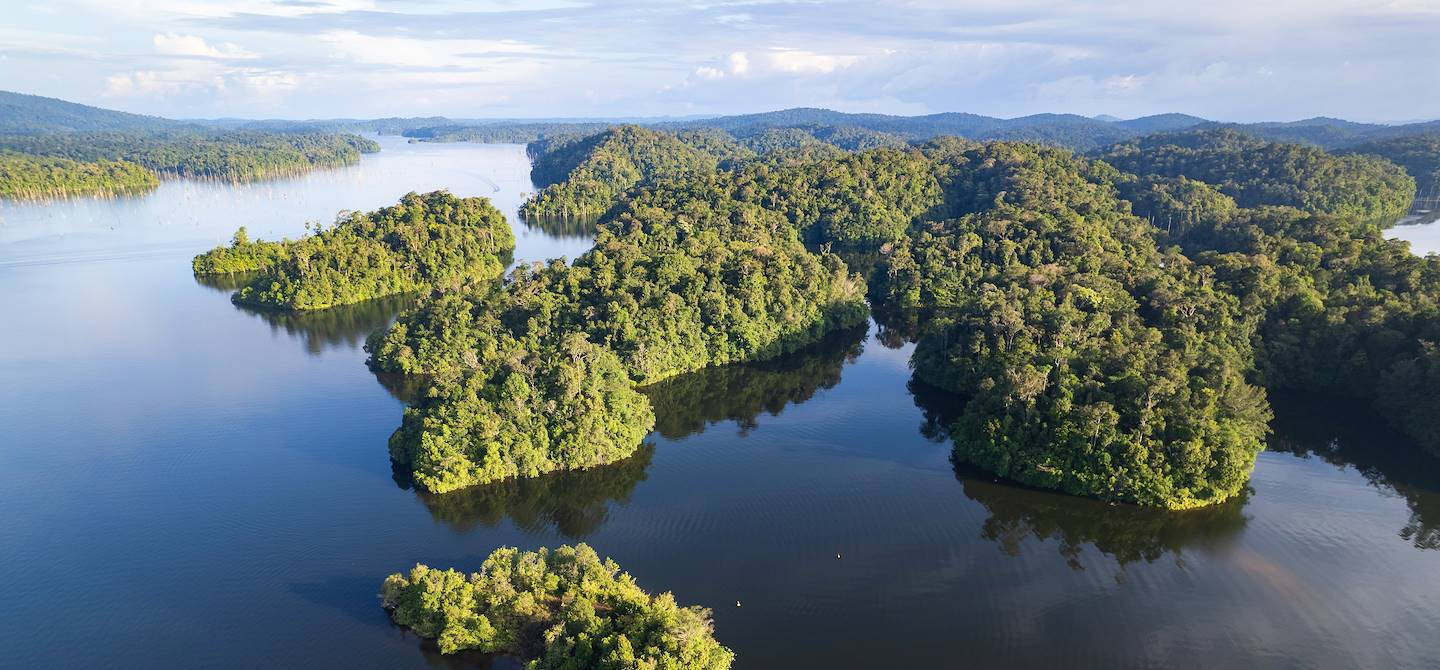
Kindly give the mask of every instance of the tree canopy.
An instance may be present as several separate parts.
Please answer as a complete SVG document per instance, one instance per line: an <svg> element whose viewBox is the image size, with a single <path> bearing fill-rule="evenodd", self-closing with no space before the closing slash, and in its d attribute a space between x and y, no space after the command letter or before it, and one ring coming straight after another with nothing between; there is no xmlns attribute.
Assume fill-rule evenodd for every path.
<svg viewBox="0 0 1440 670"><path fill-rule="evenodd" d="M452 569L440 570L421 565L386 578L381 589L382 604L396 622L424 637L435 639L442 653L470 650L511 655L527 660L530 670L725 670L731 666L735 654L715 640L710 610L695 606L681 607L669 592L652 597L610 559L602 560L591 547L581 544L527 552L503 547L492 552L477 572L467 575Z"/></svg>
<svg viewBox="0 0 1440 670"><path fill-rule="evenodd" d="M965 154L949 187L974 198L956 198L964 213L957 218L924 223L889 259L886 284L889 301L928 315L911 363L919 379L965 397L964 410L951 428L957 457L1014 480L1083 495L1165 507L1191 507L1223 501L1240 491L1263 444L1269 413L1263 391L1247 384L1243 375L1251 367L1250 330L1236 299L1216 289L1210 276L1177 252L1160 251L1146 222L1131 214L1113 185L1119 174L1105 164L1086 161L1064 151L1025 145L992 144Z"/></svg>
<svg viewBox="0 0 1440 670"><path fill-rule="evenodd" d="M1099 155L1102 159L1124 171L1143 176L1183 177L1204 182L1235 199L1239 206L1285 205L1316 213L1331 214L1386 227L1407 210L1415 192L1415 180L1391 162L1368 155L1335 156L1311 146L1270 142L1230 129L1211 129L1149 136L1115 146Z"/></svg>
<svg viewBox="0 0 1440 670"><path fill-rule="evenodd" d="M367 346L376 371L431 375L436 383L425 399L409 411L390 444L394 459L413 468L417 484L436 492L559 470L588 468L630 456L655 423L650 403L634 387L710 366L774 358L813 343L833 330L860 323L866 313L863 284L836 256L809 252L781 215L746 203L687 200L685 206L669 209L632 202L600 222L596 246L569 265L561 261L517 268L504 286L441 296L372 337ZM684 180L657 185L655 189L685 188Z"/></svg>
<svg viewBox="0 0 1440 670"><path fill-rule="evenodd" d="M297 310L319 309L392 295L436 288L454 289L500 276L514 247L513 234L503 215L484 198L459 198L441 190L425 194L408 193L398 204L367 213L342 214L332 227L320 229L298 240L278 242L251 241L242 227L229 244L197 256L193 264L196 274L207 274L258 271L259 275L233 296L241 304Z"/></svg>

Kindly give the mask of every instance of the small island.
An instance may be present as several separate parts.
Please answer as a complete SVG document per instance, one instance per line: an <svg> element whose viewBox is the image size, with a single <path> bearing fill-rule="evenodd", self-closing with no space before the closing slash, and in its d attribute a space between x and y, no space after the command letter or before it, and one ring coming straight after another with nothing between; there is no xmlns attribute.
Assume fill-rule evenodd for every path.
<svg viewBox="0 0 1440 670"><path fill-rule="evenodd" d="M657 670L726 670L734 661L734 653L714 639L710 610L697 606L680 607L670 593L650 596L611 560L601 559L591 547L582 544L525 552L509 547L495 550L473 574L416 565L408 574L396 573L385 579L379 597L395 623L436 642L442 654L468 650L519 657L533 670L561 670L573 668L653 668Z"/></svg>
<svg viewBox="0 0 1440 670"><path fill-rule="evenodd" d="M278 242L252 241L242 226L228 247L223 245L194 258L193 269L197 276L253 272L260 274L233 295L236 303L258 307L294 310L313 310L431 289L454 290L501 276L514 246L514 236L504 216L484 198L459 198L443 190L424 194L409 193L396 205L370 212L344 214L329 228L319 228L301 239Z"/></svg>

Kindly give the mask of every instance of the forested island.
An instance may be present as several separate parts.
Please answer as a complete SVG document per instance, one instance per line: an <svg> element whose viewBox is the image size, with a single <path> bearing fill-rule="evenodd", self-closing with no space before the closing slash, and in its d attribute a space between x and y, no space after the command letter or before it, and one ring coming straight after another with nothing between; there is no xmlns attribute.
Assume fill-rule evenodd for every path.
<svg viewBox="0 0 1440 670"><path fill-rule="evenodd" d="M396 573L385 579L381 591L382 604L396 622L423 637L434 639L443 654L469 650L520 657L533 670L589 668L653 668L657 670L725 670L731 666L735 654L715 640L709 609L679 606L669 592L654 597L643 590L611 560L602 560L591 547L581 544L528 552L503 547L492 552L477 572L469 574L417 565L408 574Z"/></svg>
<svg viewBox="0 0 1440 670"><path fill-rule="evenodd" d="M267 132L248 130L222 130L170 120L115 112L61 101L0 91L0 198L27 199L132 193L156 187L160 179L174 177L244 181L289 176L321 168L351 165L364 153L379 152L379 145L372 140L349 134L310 132Z"/></svg>
<svg viewBox="0 0 1440 670"><path fill-rule="evenodd" d="M318 226L311 234L294 241L269 242L250 239L243 226L229 243L195 257L192 268L197 276L256 272L256 276L232 296L238 304L292 310L316 310L394 295L433 289L452 291L501 276L514 246L513 234L503 215L484 198L458 198L443 190L425 194L407 193L398 204L367 213L343 213L329 229Z"/></svg>
<svg viewBox="0 0 1440 670"><path fill-rule="evenodd" d="M865 319L864 285L835 254L806 250L794 228L775 212L742 201L694 202L670 210L636 201L601 220L595 247L568 265L558 261L515 269L504 286L440 296L373 337L367 345L375 371L430 375L435 384L424 401L407 411L403 424L391 440L391 456L414 469L416 483L435 493L520 476L602 465L630 456L654 425L653 409L637 387L710 366L775 358Z"/></svg>
<svg viewBox="0 0 1440 670"><path fill-rule="evenodd" d="M961 408L948 428L956 459L1027 484L1142 506L1184 508L1215 504L1241 493L1268 432L1266 389L1304 389L1366 398L1426 447L1440 452L1428 426L1437 400L1426 388L1440 360L1433 352L1440 260L1415 257L1380 231L1408 208L1417 186L1405 170L1368 152L1336 157L1318 148L1259 140L1224 128L1161 134L1084 155L1036 144L941 139L855 151L806 149L803 141L762 151L712 135L676 135L630 127L531 145L537 171L556 181L536 201L586 203L582 211L603 211L595 247L574 262L519 267L504 284L439 295L366 344L376 371L428 375L433 385L391 440L392 458L415 471L415 484L433 492L614 462L632 454L655 421L644 387L707 367L774 358L865 319L867 298L882 322L918 341L912 363L919 381L957 394Z"/></svg>

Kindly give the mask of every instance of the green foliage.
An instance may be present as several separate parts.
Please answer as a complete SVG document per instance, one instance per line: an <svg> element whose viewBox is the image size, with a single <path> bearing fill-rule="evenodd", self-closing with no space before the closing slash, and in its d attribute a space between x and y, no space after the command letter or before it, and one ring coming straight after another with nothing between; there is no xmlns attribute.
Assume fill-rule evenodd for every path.
<svg viewBox="0 0 1440 670"><path fill-rule="evenodd" d="M1416 180L1419 194L1429 199L1431 207L1440 195L1440 131L1426 133L1375 140L1347 147L1341 153L1379 156L1400 166Z"/></svg>
<svg viewBox="0 0 1440 670"><path fill-rule="evenodd" d="M434 288L453 289L500 276L514 244L513 235L503 215L484 198L458 198L442 190L422 195L408 194L396 205L368 213L354 213L340 217L335 225L292 242L250 242L242 227L229 247L219 247L196 258L193 265L197 274L261 271L258 277L234 295L236 302L254 306L301 310L319 309L392 295Z"/></svg>
<svg viewBox="0 0 1440 670"><path fill-rule="evenodd" d="M229 246L221 245L209 251L196 256L192 261L192 269L197 276L222 275L257 272L269 268L290 257L290 252L295 243L287 242L266 242L258 240L251 241L246 227L242 226L234 235Z"/></svg>
<svg viewBox="0 0 1440 670"><path fill-rule="evenodd" d="M655 191L680 195L640 197L602 222L595 246L569 266L558 262L515 270L498 308L487 304L489 296L477 293L469 297L470 308L450 299L404 319L371 349L376 369L410 373L444 374L458 371L459 353L480 348L476 325L486 313L496 313L517 340L541 341L550 333L577 331L615 351L636 383L651 383L684 372L727 363L773 358L812 343L833 329L861 322L865 314L863 286L835 255L807 252L781 215L744 202L689 199L688 181L658 185ZM655 205L657 201L674 202L674 208Z"/></svg>
<svg viewBox="0 0 1440 670"><path fill-rule="evenodd" d="M1193 229L1181 241L1188 253L1214 270L1224 289L1236 295L1260 321L1257 351L1258 378L1269 387L1348 396L1379 401L1381 412L1430 450L1440 455L1440 433L1431 430L1435 403L1431 343L1440 342L1440 257L1415 257L1405 242L1386 239L1382 232L1331 216L1313 215L1287 208L1242 209L1232 220Z"/></svg>
<svg viewBox="0 0 1440 670"><path fill-rule="evenodd" d="M1238 208L1234 200L1209 184L1184 177L1173 178L1156 176L1136 177L1125 175L1117 185L1121 196L1131 202L1134 213L1149 220L1151 224L1171 239L1181 239L1198 226L1213 226L1234 217Z"/></svg>
<svg viewBox="0 0 1440 670"><path fill-rule="evenodd" d="M654 188L673 195L637 199L602 220L595 247L569 265L559 261L516 269L505 287L441 296L374 336L367 346L375 370L431 375L437 383L429 398L411 410L391 442L394 460L414 467L418 485L434 492L557 470L587 468L631 455L655 422L649 403L633 387L711 366L773 358L800 349L837 329L861 323L866 313L862 284L835 255L807 252L782 215L745 202L690 199L685 182L666 183ZM570 379L590 379L590 384L575 388ZM655 200L677 203L673 208L652 205Z"/></svg>
<svg viewBox="0 0 1440 670"><path fill-rule="evenodd" d="M1053 148L941 138L920 146L838 153L799 127L762 133L780 145L758 158L724 154L725 138L680 138L633 129L587 138L551 138L538 172L608 185L595 247L574 262L519 268L503 288L441 296L368 343L376 370L430 375L435 385L391 441L396 461L414 466L418 485L435 491L624 459L655 420L675 435L717 417L749 421L759 409L813 389L754 368L722 368L690 378L675 375L732 363L773 359L864 318L860 283L828 247L881 263L873 299L918 342L912 361L918 379L964 396L964 408L945 426L959 460L1028 484L1109 500L1173 509L1216 504L1242 493L1271 417L1263 386L1346 391L1372 399L1422 440L1429 429L1436 334L1439 261L1416 259L1402 243L1385 242L1376 221L1403 209L1414 185L1394 165L1369 157L1335 157L1311 148L1273 144L1221 130L1174 135L1117 148L1106 156L1145 173L1139 176ZM706 376L755 401L739 408L674 410ZM559 382L572 371L544 369L548 363L598 368L573 374L604 379L583 395ZM1291 202L1323 214L1248 205ZM556 446L579 433L589 448ZM686 160L702 144L709 158L701 164ZM539 403L550 413L537 418L528 407Z"/></svg>
<svg viewBox="0 0 1440 670"><path fill-rule="evenodd" d="M1078 494L1173 509L1222 502L1241 491L1263 442L1270 413L1262 391L1246 384L1242 375L1251 366L1250 330L1235 298L1217 290L1211 277L1177 252L1160 252L1145 221L1133 216L1115 193L1115 171L1062 151L996 143L972 152L953 178L952 188L973 197L953 200L974 210L956 219L924 224L891 258L886 289L891 302L930 313L912 360L918 379L966 397L965 409L951 429L959 458L1016 481Z"/></svg>
<svg viewBox="0 0 1440 670"><path fill-rule="evenodd" d="M711 133L683 136L628 125L617 127L592 136L548 138L532 144L530 150L533 159L532 180L544 188L524 204L525 217L605 213L628 189L643 182L660 177L673 177L714 170L722 160L746 156L750 153L729 140Z"/></svg>
<svg viewBox="0 0 1440 670"><path fill-rule="evenodd" d="M1285 205L1316 213L1326 213L1376 225L1388 225L1407 210L1415 192L1415 181L1390 162L1367 155L1332 156L1315 147L1267 142L1227 128L1148 136L1107 150L1101 158L1122 170L1139 175L1157 175L1174 178L1184 177L1210 184L1236 201L1239 206Z"/></svg>
<svg viewBox="0 0 1440 670"><path fill-rule="evenodd" d="M85 162L56 157L34 156L0 150L0 199L43 199L79 196L119 194L141 192L158 186L158 180L154 174L137 164L125 161L100 160Z"/></svg>
<svg viewBox="0 0 1440 670"><path fill-rule="evenodd" d="M103 161L124 161L136 164L162 176L232 180L251 180L299 174L318 168L349 165L358 161L362 153L379 151L379 146L371 140L351 135L319 134L279 134L244 131L214 132L183 128L152 132L106 131L0 136L0 150L86 162Z"/></svg>
<svg viewBox="0 0 1440 670"><path fill-rule="evenodd" d="M611 560L601 560L594 550L582 544L528 552L506 547L493 551L477 572L466 575L451 569L442 571L419 564L407 574L392 574L382 584L381 599L395 622L437 642L442 653L475 650L527 658L530 670L725 670L731 666L735 654L714 640L710 610L698 607L679 607L670 593L651 597Z"/></svg>
<svg viewBox="0 0 1440 670"><path fill-rule="evenodd" d="M633 387L619 359L608 349L591 343L580 333L571 333L531 349L498 346L494 340L482 342L479 357L473 351L465 358L475 361L474 369L453 383L435 385L421 404L406 410L404 420L390 441L392 459L413 469L416 484L436 494L470 486L558 471L590 468L621 460L634 454L655 420L649 404Z"/></svg>
<svg viewBox="0 0 1440 670"><path fill-rule="evenodd" d="M607 122L583 122L575 123L553 122L490 122L476 125L452 124L403 129L399 134L417 140L435 142L516 143L528 143L554 136L599 133L613 125Z"/></svg>

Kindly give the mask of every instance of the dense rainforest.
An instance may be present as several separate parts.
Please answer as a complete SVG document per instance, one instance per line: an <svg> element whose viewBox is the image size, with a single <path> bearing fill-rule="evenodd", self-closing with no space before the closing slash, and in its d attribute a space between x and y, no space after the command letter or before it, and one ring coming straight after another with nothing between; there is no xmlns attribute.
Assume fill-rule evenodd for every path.
<svg viewBox="0 0 1440 670"><path fill-rule="evenodd" d="M1154 135L1113 147L1100 154L1102 159L1123 171L1142 176L1181 177L1207 183L1235 200L1238 206L1284 205L1388 226L1407 211L1415 192L1415 179L1389 161L1366 155L1334 156L1314 147L1265 141L1235 131L1221 129Z"/></svg>
<svg viewBox="0 0 1440 670"><path fill-rule="evenodd" d="M547 138L531 144L529 150L533 161L532 181L542 189L525 203L523 210L525 217L594 215L606 212L626 190L646 180L714 171L721 161L753 154L726 136L709 133L672 134L626 125L588 136L568 135Z"/></svg>
<svg viewBox="0 0 1440 670"><path fill-rule="evenodd" d="M1388 160L1405 169L1416 181L1421 205L1434 210L1440 202L1440 128L1433 132L1380 139L1348 146L1340 153L1349 154L1374 155Z"/></svg>
<svg viewBox="0 0 1440 670"><path fill-rule="evenodd" d="M415 483L435 493L508 478L602 465L631 455L654 424L653 409L637 387L710 366L774 358L814 343L832 331L860 323L866 315L863 282L834 254L807 251L793 228L775 212L744 202L687 200L683 206L668 209L636 201L613 212L600 222L596 245L569 265L559 261L516 268L505 285L441 296L374 336L367 346L376 371L431 375L435 383L425 400L409 410L391 442L392 457L415 470ZM686 193L688 179L654 186Z"/></svg>
<svg viewBox="0 0 1440 670"><path fill-rule="evenodd" d="M678 136L627 126L591 136L555 138L536 144L536 171L561 186L550 193L591 193L601 216L596 246L569 266L561 261L518 268L504 285L439 296L370 339L371 364L377 371L428 375L434 383L391 440L392 457L414 470L416 485L437 492L511 478L600 465L629 457L656 421L649 386L687 372L792 352L863 318L865 286L849 267L871 272L868 297L886 328L918 341L912 362L918 381L956 394L963 406L947 429L958 460L1028 484L1109 500L1172 508L1212 505L1241 493L1269 428L1265 388L1296 388L1365 397L1428 447L1432 399L1424 386L1440 375L1433 345L1433 263L1382 237L1381 222L1406 211L1415 181L1394 164L1372 155L1333 156L1317 148L1258 140L1222 128L1171 133L1117 145L1088 157L1034 143L976 143L953 138L849 152L813 139L759 153L714 134Z"/></svg>
<svg viewBox="0 0 1440 670"><path fill-rule="evenodd" d="M293 175L320 168L354 164L362 154L380 150L374 141L354 135L313 132L269 132L214 129L176 121L110 111L51 99L0 92L0 198L39 198L128 193L155 187L161 177L250 180Z"/></svg>
<svg viewBox="0 0 1440 670"><path fill-rule="evenodd" d="M710 610L695 606L681 607L669 592L652 597L610 559L601 559L591 547L581 544L528 552L503 547L492 552L477 572L467 575L452 569L440 570L417 564L408 574L396 573L385 579L381 591L382 604L396 622L423 637L435 639L442 654L469 650L510 655L524 659L532 670L590 668L600 670L651 668L658 670L728 670L735 654L715 640Z"/></svg>
<svg viewBox="0 0 1440 670"><path fill-rule="evenodd" d="M501 276L514 246L513 234L503 215L484 198L459 198L442 190L425 194L408 193L398 204L367 213L343 213L329 229L317 226L314 232L298 240L277 242L251 241L243 227L236 233L230 245L222 245L193 259L193 268L197 275L255 272L259 274L233 296L239 304L294 310L312 310L360 302L391 295L433 289L455 290Z"/></svg>

